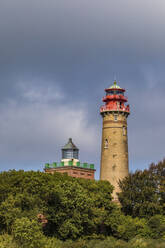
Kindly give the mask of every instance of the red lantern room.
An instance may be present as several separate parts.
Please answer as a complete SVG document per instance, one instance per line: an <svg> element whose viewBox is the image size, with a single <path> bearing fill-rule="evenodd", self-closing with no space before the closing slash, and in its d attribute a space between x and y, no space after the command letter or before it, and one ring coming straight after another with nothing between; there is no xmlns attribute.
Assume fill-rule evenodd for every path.
<svg viewBox="0 0 165 248"><path fill-rule="evenodd" d="M130 112L130 110L129 105L125 105L125 104L128 100L127 97L124 96L125 89L120 88L117 84L115 80L114 83L110 88L105 89L106 95L107 96L103 97L103 102L105 102L105 105L100 108L100 113L102 114L106 112L115 112L113 111L126 112L128 115Z"/></svg>

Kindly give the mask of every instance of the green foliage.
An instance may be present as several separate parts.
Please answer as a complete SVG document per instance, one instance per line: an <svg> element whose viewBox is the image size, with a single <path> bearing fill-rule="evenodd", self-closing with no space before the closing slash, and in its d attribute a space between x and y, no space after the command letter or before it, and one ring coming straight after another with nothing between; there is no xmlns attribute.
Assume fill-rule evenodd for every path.
<svg viewBox="0 0 165 248"><path fill-rule="evenodd" d="M130 175L122 181L120 181L119 185L121 189L121 193L119 193L119 200L122 206L122 210L126 215L130 215L134 217L143 217L148 218L157 214L163 214L165 211L165 160L164 160L156 165L152 163L149 169L150 170L138 171L134 173L130 173Z"/></svg>
<svg viewBox="0 0 165 248"><path fill-rule="evenodd" d="M161 160L158 164L151 164L149 170L152 175L154 175L155 178L157 182L157 192L159 196L159 201L161 205L163 214L165 214L165 158L162 162Z"/></svg>
<svg viewBox="0 0 165 248"><path fill-rule="evenodd" d="M131 240L128 244L128 248L164 248L165 246L165 241L161 240L146 239L142 238L135 238Z"/></svg>
<svg viewBox="0 0 165 248"><path fill-rule="evenodd" d="M21 216L21 210L18 206L15 198L11 195L9 195L9 197L5 199L6 200L2 202L0 206L0 222L1 230L3 230L3 229L9 233L11 232L11 227L14 221L17 217L17 216Z"/></svg>
<svg viewBox="0 0 165 248"><path fill-rule="evenodd" d="M35 247L32 239L31 243L29 242L28 246L23 246L26 244L21 245L18 242L16 243L11 235L9 235L5 234L0 236L0 248L5 248L9 247L10 248L37 247L44 248L164 248L165 246L165 241L163 240L156 240L152 239L138 238L136 237L131 240L128 242L121 240L116 240L116 239L112 237L108 237L103 239L99 239L85 240L81 239L76 241L68 240L63 242L54 238L46 238L45 236L45 242L41 243L40 240L38 244L36 241L36 245Z"/></svg>
<svg viewBox="0 0 165 248"><path fill-rule="evenodd" d="M18 248L17 244L14 242L13 237L7 234L3 234L5 235L0 235L0 248Z"/></svg>
<svg viewBox="0 0 165 248"><path fill-rule="evenodd" d="M146 236L148 232L147 233L147 228L146 221L144 219L140 219L136 218L134 219L130 216L121 216L120 218L120 222L117 228L117 237L127 241L132 239L133 238L138 235L139 236Z"/></svg>
<svg viewBox="0 0 165 248"><path fill-rule="evenodd" d="M115 238L111 237L109 237L103 240L92 240L88 242L90 243L87 243L87 248L94 248L92 247L97 248L126 248L128 244L125 241L121 240L115 240Z"/></svg>
<svg viewBox="0 0 165 248"><path fill-rule="evenodd" d="M8 247L13 248L85 248L105 248L149 248L147 247L160 248L165 247L165 217L164 213L165 209L165 160L156 165L152 164L149 169L142 172L138 171L129 175L129 177L120 182L121 192L119 196L121 207L112 202L112 194L113 188L108 181L97 181L74 178L57 173L53 175L40 172L9 171L0 173L0 183L0 248ZM48 223L43 227L37 218L37 214L41 214L47 219Z"/></svg>
<svg viewBox="0 0 165 248"><path fill-rule="evenodd" d="M80 237L100 234L100 232L106 235L109 234L109 227L106 223L106 219L113 211L116 207L112 202L111 194L113 189L109 182L78 179L57 173L53 175L39 172L8 171L10 172L6 172L0 173L0 179L1 183L0 188L0 229L3 233L5 231L11 234L11 227L16 218L28 218L33 219L40 213L44 214L48 221L48 223L44 228L45 235L53 236L62 240L71 239L75 240Z"/></svg>
<svg viewBox="0 0 165 248"><path fill-rule="evenodd" d="M165 238L165 216L159 215L154 215L156 216L152 216L148 221L148 225L150 232L150 237L152 237L154 239L158 239Z"/></svg>
<svg viewBox="0 0 165 248"><path fill-rule="evenodd" d="M125 216L125 215L121 213L119 209L117 209L109 216L108 216L106 221L107 225L109 225L110 234L117 238L127 241L135 237L135 236L144 237L148 237L149 235L149 229L147 225L147 221L145 219L133 218L130 216Z"/></svg>
<svg viewBox="0 0 165 248"><path fill-rule="evenodd" d="M46 242L44 248L63 248L63 242L59 240L58 240L55 238L48 238L44 240L46 240Z"/></svg>
<svg viewBox="0 0 165 248"><path fill-rule="evenodd" d="M39 248L44 247L45 243L45 238L41 230L41 225L35 220L31 220L25 217L18 219L16 219L13 225L13 236L15 241L18 245L19 247L24 248Z"/></svg>

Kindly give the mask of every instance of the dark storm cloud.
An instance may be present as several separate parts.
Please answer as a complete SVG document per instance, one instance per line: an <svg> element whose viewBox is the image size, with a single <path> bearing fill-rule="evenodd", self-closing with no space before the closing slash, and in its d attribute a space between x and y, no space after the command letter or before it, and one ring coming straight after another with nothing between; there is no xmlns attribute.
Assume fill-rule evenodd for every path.
<svg viewBox="0 0 165 248"><path fill-rule="evenodd" d="M115 74L121 86L126 88L132 110L129 119L129 140L131 169L142 168L150 162L163 158L165 141L164 128L164 89L165 37L164 29L165 15L165 2L161 0L156 1L152 0L119 0L115 1L109 0L98 1L76 0L49 0L45 1L39 0L14 0L0 0L0 77L1 129L0 133L1 141L1 168L6 162L6 168L20 168L26 160L25 168L39 168L39 164L47 160L60 159L58 151L69 136L73 136L80 147L82 159L93 161L99 166L101 119L99 115L99 109L104 88L112 84Z"/></svg>

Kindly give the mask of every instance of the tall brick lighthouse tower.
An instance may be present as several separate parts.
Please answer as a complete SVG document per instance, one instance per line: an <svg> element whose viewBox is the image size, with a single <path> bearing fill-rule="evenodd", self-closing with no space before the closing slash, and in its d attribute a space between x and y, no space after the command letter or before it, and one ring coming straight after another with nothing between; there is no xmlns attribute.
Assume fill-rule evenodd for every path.
<svg viewBox="0 0 165 248"><path fill-rule="evenodd" d="M105 90L106 94L102 101L106 104L100 108L100 112L103 118L102 138L101 159L101 163L100 180L108 180L115 188L113 193L114 201L118 199L116 193L120 191L118 184L118 180L122 179L128 175L128 149L127 126L127 118L130 112L129 105L126 106L127 99L124 95L125 90L119 87L115 81L113 85Z"/></svg>

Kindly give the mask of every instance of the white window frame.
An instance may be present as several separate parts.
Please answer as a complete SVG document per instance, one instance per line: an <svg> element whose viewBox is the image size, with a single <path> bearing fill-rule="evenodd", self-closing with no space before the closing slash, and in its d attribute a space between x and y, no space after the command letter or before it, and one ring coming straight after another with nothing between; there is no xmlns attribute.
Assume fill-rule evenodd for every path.
<svg viewBox="0 0 165 248"><path fill-rule="evenodd" d="M116 114L114 114L114 121L118 121L118 115Z"/></svg>
<svg viewBox="0 0 165 248"><path fill-rule="evenodd" d="M104 149L108 149L109 143L108 144L108 139L105 139L104 145Z"/></svg>
<svg viewBox="0 0 165 248"><path fill-rule="evenodd" d="M126 126L123 126L123 136L126 136L127 134L127 130Z"/></svg>

